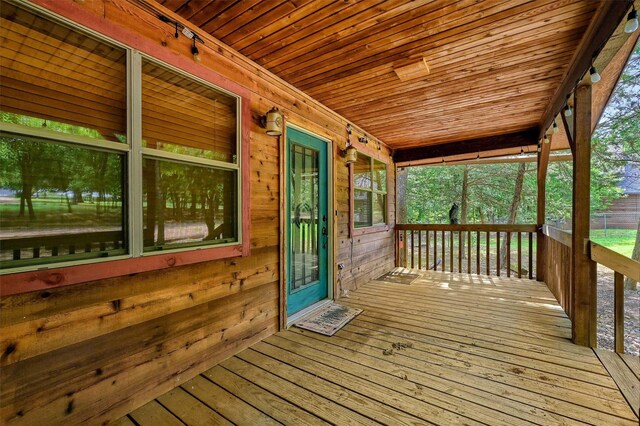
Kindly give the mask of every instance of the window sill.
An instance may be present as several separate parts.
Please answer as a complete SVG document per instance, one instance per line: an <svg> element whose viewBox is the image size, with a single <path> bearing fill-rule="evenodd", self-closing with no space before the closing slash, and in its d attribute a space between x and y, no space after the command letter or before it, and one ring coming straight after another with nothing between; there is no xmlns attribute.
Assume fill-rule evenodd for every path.
<svg viewBox="0 0 640 426"><path fill-rule="evenodd" d="M116 260L94 261L79 265L46 268L42 265L36 270L14 273L7 271L0 278L0 296L6 296L61 287L93 281L171 268L209 261L249 255L248 243L222 247L216 247L150 255L146 255L142 257L132 257Z"/></svg>
<svg viewBox="0 0 640 426"><path fill-rule="evenodd" d="M377 225L368 227L360 228L353 228L351 234L352 232L352 236L358 236L375 233L380 232L385 232L389 230L390 229L388 224L383 224L385 225Z"/></svg>

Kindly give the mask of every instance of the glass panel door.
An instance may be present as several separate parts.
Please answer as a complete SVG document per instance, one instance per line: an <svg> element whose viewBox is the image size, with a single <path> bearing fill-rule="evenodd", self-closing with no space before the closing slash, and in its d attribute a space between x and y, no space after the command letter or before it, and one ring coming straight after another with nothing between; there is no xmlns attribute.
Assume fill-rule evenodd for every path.
<svg viewBox="0 0 640 426"><path fill-rule="evenodd" d="M289 127L287 131L288 159L288 221L287 225L288 253L288 286L287 311L289 315L299 311L327 297L327 266L328 232L327 195L327 154L326 143Z"/></svg>

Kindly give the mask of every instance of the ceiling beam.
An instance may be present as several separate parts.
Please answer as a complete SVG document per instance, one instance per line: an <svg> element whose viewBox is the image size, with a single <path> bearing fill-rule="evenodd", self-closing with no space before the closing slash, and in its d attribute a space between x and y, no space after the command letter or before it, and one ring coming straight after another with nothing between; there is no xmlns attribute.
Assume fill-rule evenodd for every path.
<svg viewBox="0 0 640 426"><path fill-rule="evenodd" d="M396 150L394 154L394 159L396 163L414 161L463 154L487 151L495 149L521 147L537 144L538 136L538 128L533 128L523 131L495 136L479 138L428 146Z"/></svg>
<svg viewBox="0 0 640 426"><path fill-rule="evenodd" d="M565 104L567 96L572 92L584 74L590 67L594 59L614 33L621 21L625 17L631 6L628 1L603 1L591 22L572 58L568 69L564 76L563 81L554 94L543 115L540 124L538 139L542 138L546 130Z"/></svg>

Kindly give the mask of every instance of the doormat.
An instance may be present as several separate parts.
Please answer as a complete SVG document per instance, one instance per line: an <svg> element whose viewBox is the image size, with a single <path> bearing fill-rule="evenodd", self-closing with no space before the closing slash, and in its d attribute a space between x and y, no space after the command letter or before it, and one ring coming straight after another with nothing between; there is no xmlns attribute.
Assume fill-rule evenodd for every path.
<svg viewBox="0 0 640 426"><path fill-rule="evenodd" d="M331 303L293 325L299 328L309 330L323 335L332 336L356 316L362 312L362 309L348 307L335 303Z"/></svg>
<svg viewBox="0 0 640 426"><path fill-rule="evenodd" d="M384 281L393 283L410 285L414 281L420 277L420 275L412 273L404 272L401 270L394 270L396 271L391 271L377 278L378 281Z"/></svg>

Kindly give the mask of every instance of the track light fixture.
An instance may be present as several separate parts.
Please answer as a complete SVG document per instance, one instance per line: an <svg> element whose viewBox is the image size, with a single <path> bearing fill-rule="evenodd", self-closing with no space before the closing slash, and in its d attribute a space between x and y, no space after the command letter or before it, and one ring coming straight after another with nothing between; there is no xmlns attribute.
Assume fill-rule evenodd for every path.
<svg viewBox="0 0 640 426"><path fill-rule="evenodd" d="M169 24L175 27L175 31L174 36L177 40L179 37L179 29L182 28L182 34L193 41L191 48L191 53L195 62L200 62L201 58L199 50L196 45L197 42L204 44L204 40L195 33L180 23L164 15L158 15L158 17L161 21Z"/></svg>
<svg viewBox="0 0 640 426"><path fill-rule="evenodd" d="M364 136L363 136L358 139L360 143L368 144L368 139L366 135Z"/></svg>
<svg viewBox="0 0 640 426"><path fill-rule="evenodd" d="M624 28L624 32L630 34L634 32L638 29L639 25L638 17L638 13L635 7L632 2L632 11L628 14L627 19L627 21Z"/></svg>
<svg viewBox="0 0 640 426"><path fill-rule="evenodd" d="M193 56L193 60L196 62L201 62L201 59L199 51L196 45L196 39L194 36L193 40L193 44L191 48L191 52Z"/></svg>
<svg viewBox="0 0 640 426"><path fill-rule="evenodd" d="M590 74L590 79L592 84L594 84L600 81L601 79L601 77L596 67L592 65L589 72Z"/></svg>

